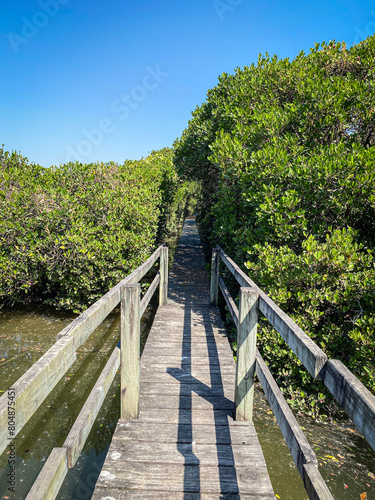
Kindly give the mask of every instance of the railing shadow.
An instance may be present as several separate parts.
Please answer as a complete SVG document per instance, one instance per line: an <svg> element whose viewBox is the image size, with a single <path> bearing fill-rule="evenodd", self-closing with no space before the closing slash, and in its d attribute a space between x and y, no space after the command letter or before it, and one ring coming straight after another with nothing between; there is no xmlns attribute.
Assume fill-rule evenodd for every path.
<svg viewBox="0 0 375 500"><path fill-rule="evenodd" d="M195 307L185 302L183 337L181 357L181 368L168 368L167 372L180 382L179 420L177 449L184 457L185 461L184 484L184 498L188 499L191 492L198 493L200 499L201 487L201 462L194 452L194 425L198 423L193 421L193 394L197 395L212 405L216 442L220 488L224 499L230 483L230 493L235 494L239 493L235 464L231 442L231 437L228 418L233 418L234 403L224 396L224 390L219 357L211 321L211 313L204 323L208 356L210 381L210 385L206 385L192 374L192 312ZM206 345L202 344L202 348Z"/></svg>

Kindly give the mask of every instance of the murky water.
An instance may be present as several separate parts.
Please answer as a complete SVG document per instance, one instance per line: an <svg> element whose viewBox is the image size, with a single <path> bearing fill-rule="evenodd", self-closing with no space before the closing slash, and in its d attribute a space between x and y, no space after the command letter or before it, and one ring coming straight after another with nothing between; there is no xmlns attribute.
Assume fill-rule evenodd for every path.
<svg viewBox="0 0 375 500"><path fill-rule="evenodd" d="M4 453L0 458L0 499L22 500L26 496L53 447L61 446L108 358L110 353L117 344L120 336L119 312L117 308L103 323L77 352L77 360L17 437L16 446L16 493L8 492L7 477L8 454ZM361 499L375 500L375 455L362 438L349 423L333 424L318 424L305 419L299 420L319 460L321 472L336 499ZM75 317L70 314L41 309L31 311L24 310L0 311L0 394L7 390L56 340L56 335ZM119 415L119 374L113 383L76 466L69 471L57 498L63 500L86 500L90 499ZM307 495L277 424L261 390L257 389L256 394L255 423L266 460L275 493L281 500L306 500ZM152 317L152 308L143 319L142 330L144 343Z"/></svg>
<svg viewBox="0 0 375 500"><path fill-rule="evenodd" d="M365 440L356 430L350 420L338 423L323 424L297 415L297 419L313 449L319 461L319 469L333 496L337 500L346 499L351 500L375 500L375 452L370 448ZM283 500L308 500L303 484L275 418L261 389L256 390L254 422L265 457L274 491Z"/></svg>
<svg viewBox="0 0 375 500"><path fill-rule="evenodd" d="M0 461L0 498L19 499L24 498L32 485L53 447L61 446L107 360L110 353L118 342L120 332L119 323L119 314L112 313L92 335L90 339L77 351L77 360L68 371L27 424L18 434L16 442L16 483L15 494L8 490L6 471L7 467L7 453L3 454ZM40 311L24 311L0 312L0 367L1 373L0 390L5 391L55 342L57 333L74 318L69 315L40 310ZM111 431L117 419L115 407L119 380L113 384L102 412L85 448L81 462L91 462L94 457L104 455L108 446ZM61 498L90 498L63 493ZM75 487L75 483L70 480L62 489ZM101 427L99 421L103 424L103 418L107 418L109 424Z"/></svg>

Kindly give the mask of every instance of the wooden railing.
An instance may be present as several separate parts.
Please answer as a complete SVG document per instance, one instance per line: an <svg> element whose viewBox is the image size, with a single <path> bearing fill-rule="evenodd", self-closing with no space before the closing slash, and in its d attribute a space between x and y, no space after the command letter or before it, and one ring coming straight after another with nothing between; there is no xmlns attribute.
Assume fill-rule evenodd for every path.
<svg viewBox="0 0 375 500"><path fill-rule="evenodd" d="M140 319L156 290L160 286L159 305L166 305L168 286L168 249L164 244L143 264L118 284L59 333L57 342L13 385L15 396L15 436L21 430L76 359L76 351L117 305L121 302L121 351L116 346L72 427L62 447L53 449L30 491L26 500L55 499L69 468L75 465L116 373L121 367L121 417L126 419L137 418L139 411L140 325ZM213 249L211 273L211 304L217 305L220 288L238 330L235 393L235 415L237 420L252 420L255 373L261 384L289 448L311 500L333 499L318 469L318 461L313 451L259 352L256 348L258 314L259 310L276 329L301 361L314 379L321 380L339 402L375 451L375 398L339 360L329 360L325 353L236 265L220 247ZM0 455L9 443L8 430L8 399L5 393L0 399ZM224 263L240 285L239 309L220 274L220 260ZM139 281L152 267L160 258L160 269L141 301Z"/></svg>
<svg viewBox="0 0 375 500"><path fill-rule="evenodd" d="M121 302L121 351L117 346L113 351L70 431L62 447L53 449L26 498L30 500L55 499L69 469L75 465L117 371L121 365L121 416L138 416L140 341L140 319L158 286L160 285L159 304L166 304L168 285L168 248L164 245L156 250L148 260L119 283L59 333L57 342L16 382L12 385L15 395L15 436L33 415L72 364L76 361L76 351L117 305ZM9 443L8 430L8 404L7 393L0 398L0 454L4 451ZM140 280L152 267L160 258L160 269L141 301L140 299Z"/></svg>
<svg viewBox="0 0 375 500"><path fill-rule="evenodd" d="M326 355L299 326L275 304L228 256L219 246L213 249L211 272L211 303L217 306L219 289L222 293L237 329L237 360L235 394L235 417L240 420L251 420L253 412L254 377L256 373L286 441L310 499L328 500L333 498L318 469L318 461L313 451L258 350L256 346L258 311L270 322L301 361L314 379L321 380L340 404L370 445L375 451L375 398L351 372L339 360L329 360ZM220 275L220 260L225 264L240 286L238 309L223 279Z"/></svg>

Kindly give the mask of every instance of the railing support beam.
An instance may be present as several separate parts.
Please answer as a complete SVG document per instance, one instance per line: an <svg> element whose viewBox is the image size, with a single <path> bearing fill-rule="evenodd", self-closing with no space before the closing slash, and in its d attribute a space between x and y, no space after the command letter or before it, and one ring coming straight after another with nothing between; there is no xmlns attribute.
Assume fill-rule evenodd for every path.
<svg viewBox="0 0 375 500"><path fill-rule="evenodd" d="M159 305L167 305L168 289L168 247L164 245L161 249L160 258L160 286L159 301Z"/></svg>
<svg viewBox="0 0 375 500"><path fill-rule="evenodd" d="M138 418L139 410L139 392L140 370L140 284L121 286L121 418L128 419L134 419Z"/></svg>
<svg viewBox="0 0 375 500"><path fill-rule="evenodd" d="M219 276L220 255L220 251L217 247L212 250L211 273L210 301L211 305L218 306L218 298Z"/></svg>
<svg viewBox="0 0 375 500"><path fill-rule="evenodd" d="M239 316L237 342L237 357L236 372L235 395L235 416L236 420L241 420L252 421L253 413L254 387L254 379L256 364L256 347L258 314L258 305L259 293L254 291L248 287L240 287Z"/></svg>

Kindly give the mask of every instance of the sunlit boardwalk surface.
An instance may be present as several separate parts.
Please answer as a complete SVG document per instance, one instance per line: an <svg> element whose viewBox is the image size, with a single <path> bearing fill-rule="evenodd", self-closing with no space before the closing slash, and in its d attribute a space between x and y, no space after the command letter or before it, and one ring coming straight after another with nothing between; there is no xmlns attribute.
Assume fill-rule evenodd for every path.
<svg viewBox="0 0 375 500"><path fill-rule="evenodd" d="M235 374L235 364L218 310L210 305L208 278L201 244L194 219L188 219L185 224L170 275L168 305L159 307L141 360L140 419L127 421L120 418L92 498L109 500L142 499L156 498L161 499L275 499L263 455L253 423L233 421Z"/></svg>

